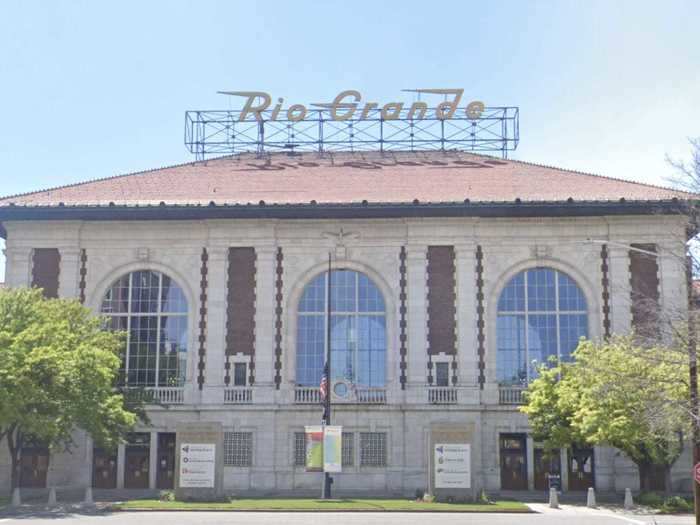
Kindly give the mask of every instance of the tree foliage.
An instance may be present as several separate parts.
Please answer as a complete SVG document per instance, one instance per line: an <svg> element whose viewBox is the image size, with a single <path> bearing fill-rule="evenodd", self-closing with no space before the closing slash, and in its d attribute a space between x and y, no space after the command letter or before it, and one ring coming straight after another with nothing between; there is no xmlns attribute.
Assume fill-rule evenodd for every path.
<svg viewBox="0 0 700 525"><path fill-rule="evenodd" d="M137 415L125 405L124 396L114 387L120 364L119 352L123 347L123 335L103 330L100 319L92 315L90 311L74 300L44 299L40 290L13 289L0 291L0 440L6 439L13 462L12 487L16 486L18 479L19 455L23 443L30 438L54 448L69 448L76 428L84 429L101 446L114 446L135 424Z"/></svg>
<svg viewBox="0 0 700 525"><path fill-rule="evenodd" d="M667 350L661 347L638 347L630 337L616 337L604 343L582 341L574 353L574 361L540 369L539 377L531 383L525 395L527 404L521 408L529 417L535 439L541 440L547 449L589 444L610 445L620 450L639 466L643 489L648 482L644 478L654 466L667 471L681 453L683 440L689 430L687 369L679 365Z"/></svg>

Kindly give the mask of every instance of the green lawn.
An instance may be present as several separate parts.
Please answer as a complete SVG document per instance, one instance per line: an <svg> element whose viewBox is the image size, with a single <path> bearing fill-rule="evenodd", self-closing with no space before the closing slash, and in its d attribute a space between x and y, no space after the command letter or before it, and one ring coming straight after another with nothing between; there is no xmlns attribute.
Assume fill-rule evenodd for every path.
<svg viewBox="0 0 700 525"><path fill-rule="evenodd" d="M239 499L226 503L210 503L167 501L152 499L134 500L113 505L114 510L218 510L241 511L403 511L468 512L529 512L529 508L520 502L510 501L504 501L491 504L428 503L397 499L345 499L328 501L313 499Z"/></svg>

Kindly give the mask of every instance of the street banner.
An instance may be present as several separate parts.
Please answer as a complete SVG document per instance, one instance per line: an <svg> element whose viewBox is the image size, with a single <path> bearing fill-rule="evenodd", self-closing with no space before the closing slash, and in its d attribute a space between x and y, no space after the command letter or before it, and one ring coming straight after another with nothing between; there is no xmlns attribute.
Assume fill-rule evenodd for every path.
<svg viewBox="0 0 700 525"><path fill-rule="evenodd" d="M329 472L336 473L342 471L342 426L326 426L323 441L323 466L324 472Z"/></svg>
<svg viewBox="0 0 700 525"><path fill-rule="evenodd" d="M305 426L306 452L306 472L323 472L323 426Z"/></svg>

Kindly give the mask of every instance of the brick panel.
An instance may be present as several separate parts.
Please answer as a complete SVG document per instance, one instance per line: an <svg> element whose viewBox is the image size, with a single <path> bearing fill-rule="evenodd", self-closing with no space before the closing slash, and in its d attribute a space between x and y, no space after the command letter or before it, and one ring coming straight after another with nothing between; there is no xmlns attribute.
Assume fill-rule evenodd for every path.
<svg viewBox="0 0 700 525"><path fill-rule="evenodd" d="M44 296L48 298L57 298L59 285L60 259L59 249L55 248L37 248L33 250L32 267L32 287L38 287L43 289Z"/></svg>
<svg viewBox="0 0 700 525"><path fill-rule="evenodd" d="M256 273L255 262L256 258L254 248L250 247L229 248L228 273L227 330L226 343L226 354L231 355L239 353L249 356L254 356L255 306L255 285Z"/></svg>
<svg viewBox="0 0 700 525"><path fill-rule="evenodd" d="M428 246L428 331L429 355L436 355L443 352L449 355L454 355L456 351L456 318L455 267L455 255L453 246Z"/></svg>
<svg viewBox="0 0 700 525"><path fill-rule="evenodd" d="M656 244L631 244L635 250L629 250L630 266L630 278L632 325L634 332L641 336L654 338L658 335L659 307L659 288L658 265L657 257L652 255L643 253L636 250L642 250L656 253Z"/></svg>

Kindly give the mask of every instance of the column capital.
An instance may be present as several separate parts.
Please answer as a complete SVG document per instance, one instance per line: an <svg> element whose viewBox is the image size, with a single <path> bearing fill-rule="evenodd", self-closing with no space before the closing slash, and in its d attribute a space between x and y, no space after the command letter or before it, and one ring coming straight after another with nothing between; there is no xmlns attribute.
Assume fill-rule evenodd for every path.
<svg viewBox="0 0 700 525"><path fill-rule="evenodd" d="M476 254L475 254L477 243L473 242L469 242L467 243L459 243L454 245L455 255L456 259L465 259L474 258Z"/></svg>
<svg viewBox="0 0 700 525"><path fill-rule="evenodd" d="M76 247L71 247L67 248L59 248L59 252L61 259L79 259L81 254L81 249Z"/></svg>
<svg viewBox="0 0 700 525"><path fill-rule="evenodd" d="M220 246L210 246L206 247L208 260L211 261L221 261L226 259L228 254L228 247L224 246Z"/></svg>
<svg viewBox="0 0 700 525"><path fill-rule="evenodd" d="M406 259L409 261L420 261L427 260L427 245L406 245Z"/></svg>
<svg viewBox="0 0 700 525"><path fill-rule="evenodd" d="M254 247L256 255L256 258L260 259L264 258L275 259L277 251L277 246L267 245L257 246Z"/></svg>

